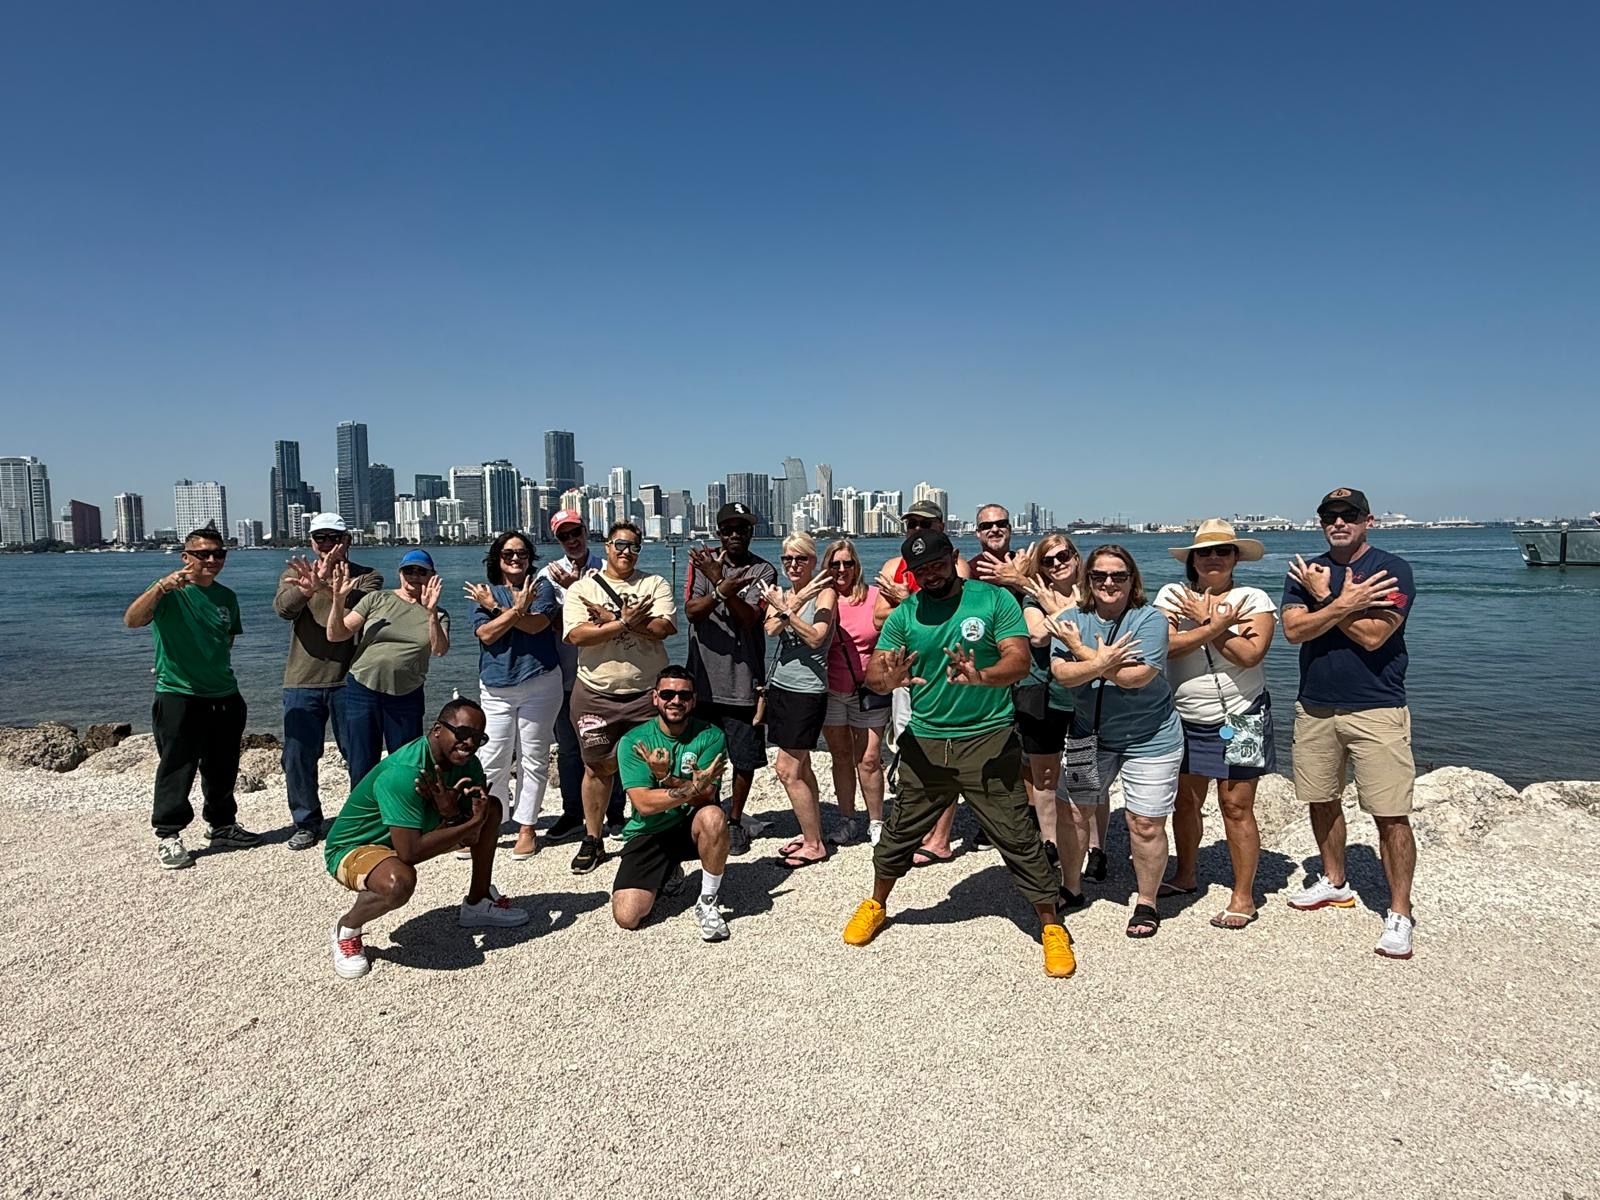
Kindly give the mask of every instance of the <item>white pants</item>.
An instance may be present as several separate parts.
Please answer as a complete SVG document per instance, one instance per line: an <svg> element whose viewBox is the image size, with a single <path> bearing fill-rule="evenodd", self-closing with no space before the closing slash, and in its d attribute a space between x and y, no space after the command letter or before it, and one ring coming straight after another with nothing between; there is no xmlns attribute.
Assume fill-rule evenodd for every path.
<svg viewBox="0 0 1600 1200"><path fill-rule="evenodd" d="M554 734L554 724L564 698L560 670L548 670L516 686L495 688L480 684L480 701L485 712L487 740L479 755L491 794L502 800L504 808L510 803L507 787L513 761L517 763L517 794L509 815L522 825L533 825L540 815L549 775L549 756Z"/></svg>

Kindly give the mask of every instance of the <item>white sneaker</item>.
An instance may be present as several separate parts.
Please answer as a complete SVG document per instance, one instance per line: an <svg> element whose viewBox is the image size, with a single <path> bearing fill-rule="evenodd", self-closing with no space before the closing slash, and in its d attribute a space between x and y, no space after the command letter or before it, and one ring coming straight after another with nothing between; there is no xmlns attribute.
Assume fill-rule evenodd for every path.
<svg viewBox="0 0 1600 1200"><path fill-rule="evenodd" d="M826 840L838 846L852 845L860 839L860 825L854 817L842 819Z"/></svg>
<svg viewBox="0 0 1600 1200"><path fill-rule="evenodd" d="M339 925L335 924L331 932L333 965L336 974L345 979L354 979L362 977L370 971L371 964L365 953L361 934L348 938L339 938Z"/></svg>
<svg viewBox="0 0 1600 1200"><path fill-rule="evenodd" d="M1383 935L1379 939L1375 951L1378 955L1389 958L1405 960L1413 956L1413 937L1414 921L1410 918L1389 910L1386 915Z"/></svg>
<svg viewBox="0 0 1600 1200"><path fill-rule="evenodd" d="M491 889L490 895L475 903L462 902L459 908L458 920L461 927L514 927L529 922L530 914L527 910L512 906L509 900Z"/></svg>
<svg viewBox="0 0 1600 1200"><path fill-rule="evenodd" d="M880 841L884 826L884 820L870 820L868 826L868 839L871 846L876 847Z"/></svg>
<svg viewBox="0 0 1600 1200"><path fill-rule="evenodd" d="M473 855L471 847L461 847L454 851L453 858L460 861L470 861Z"/></svg>
<svg viewBox="0 0 1600 1200"><path fill-rule="evenodd" d="M730 932L726 923L721 914L716 900L707 901L702 898L696 900L694 914L703 942L718 942L729 939Z"/></svg>
<svg viewBox="0 0 1600 1200"><path fill-rule="evenodd" d="M1299 893L1287 901L1289 907L1303 911L1311 911L1330 906L1345 908L1355 907L1357 896L1347 883L1342 885L1333 885L1326 875L1319 875L1315 881L1308 881Z"/></svg>

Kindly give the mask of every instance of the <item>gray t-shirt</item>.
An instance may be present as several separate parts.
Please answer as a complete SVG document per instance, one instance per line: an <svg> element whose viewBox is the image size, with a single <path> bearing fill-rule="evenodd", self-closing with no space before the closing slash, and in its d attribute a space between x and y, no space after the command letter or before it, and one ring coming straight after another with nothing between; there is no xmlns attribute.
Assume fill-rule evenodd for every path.
<svg viewBox="0 0 1600 1200"><path fill-rule="evenodd" d="M748 629L736 627L731 620L725 603L719 601L702 620L689 622L689 639L686 666L694 677L699 698L732 705L753 706L756 702L755 688L765 679L766 637L759 619ZM740 568L725 564L724 570L743 572L744 583L736 596L759 611L765 589L776 584L777 574L772 564L753 554ZM710 595L714 586L708 578L691 567L686 595L689 600Z"/></svg>
<svg viewBox="0 0 1600 1200"><path fill-rule="evenodd" d="M791 629L786 627L778 633L778 648L776 662L770 678L771 685L790 692L815 694L827 691L827 660L832 640L832 631L819 647L810 647ZM796 619L812 624L816 622L816 600L807 601Z"/></svg>

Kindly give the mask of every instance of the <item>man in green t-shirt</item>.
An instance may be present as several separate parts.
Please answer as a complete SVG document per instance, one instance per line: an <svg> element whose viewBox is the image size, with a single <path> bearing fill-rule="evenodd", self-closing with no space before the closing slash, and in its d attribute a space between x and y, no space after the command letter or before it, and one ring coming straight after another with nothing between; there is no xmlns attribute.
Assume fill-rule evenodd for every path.
<svg viewBox="0 0 1600 1200"><path fill-rule="evenodd" d="M1003 588L958 576L953 545L941 530L915 531L902 545L902 558L919 586L886 619L866 673L865 685L882 694L902 685L910 688L911 716L901 749L900 794L874 853L875 884L872 897L862 902L843 932L848 945L866 946L886 922L885 903L896 882L908 872L923 838L949 804L964 795L986 836L999 851L1019 890L1037 908L1047 976L1070 977L1076 966L1070 939L1056 912L1059 882L1047 860L1038 828L1031 821L1009 686L1028 675L1031 662L1027 628L1018 602Z"/></svg>
<svg viewBox="0 0 1600 1200"><path fill-rule="evenodd" d="M358 978L371 969L362 943L364 924L409 902L417 882L416 864L465 846L472 851L471 883L457 917L463 927L513 927L527 923L529 912L512 906L491 884L491 875L501 816L500 800L489 796L476 752L486 739L484 711L473 699L457 698L445 703L428 733L386 756L359 781L325 837L325 859L328 871L340 883L359 896L332 931L333 969L343 978Z"/></svg>
<svg viewBox="0 0 1600 1200"><path fill-rule="evenodd" d="M156 682L152 718L153 735L160 756L154 786L152 823L158 840L158 861L164 869L188 868L193 862L179 835L195 817L189 796L197 770L201 780L207 840L220 847L253 847L259 839L237 823L236 782L247 709L231 668L231 645L242 629L238 599L232 590L216 581L228 555L220 534L211 526L190 532L184 542L182 567L150 585L126 608L124 620L130 629L153 625Z"/></svg>
<svg viewBox="0 0 1600 1200"><path fill-rule="evenodd" d="M658 716L624 734L617 744L618 771L629 801L630 815L622 833L625 843L614 884L611 912L620 928L635 930L647 919L659 894L686 860L700 861L701 887L694 914L704 942L726 941L730 933L719 909L719 892L730 847L729 822L718 801L718 785L726 760L726 740L720 727L692 718L696 700L694 679L685 667L670 665L658 672L651 697Z"/></svg>

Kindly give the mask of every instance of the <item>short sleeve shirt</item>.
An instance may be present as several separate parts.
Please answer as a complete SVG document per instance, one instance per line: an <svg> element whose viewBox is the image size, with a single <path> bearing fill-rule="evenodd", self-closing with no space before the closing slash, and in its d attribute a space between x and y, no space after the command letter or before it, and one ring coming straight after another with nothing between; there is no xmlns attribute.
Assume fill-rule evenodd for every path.
<svg viewBox="0 0 1600 1200"><path fill-rule="evenodd" d="M431 620L424 605L405 601L391 589L364 595L353 610L365 618L358 635L359 640L349 673L362 685L374 691L393 696L408 695L424 685L431 655ZM439 621L447 635L449 628L449 614L440 608Z"/></svg>
<svg viewBox="0 0 1600 1200"><path fill-rule="evenodd" d="M747 629L734 624L725 604L719 601L702 620L690 621L686 667L694 677L698 696L723 704L746 706L756 704L756 688L764 679L767 642L760 619ZM770 562L754 555L741 567L724 566L724 570L744 572L745 580L736 595L760 613L764 591L776 583L776 570ZM709 578L691 567L686 589L687 600L709 596L714 588Z"/></svg>
<svg viewBox="0 0 1600 1200"><path fill-rule="evenodd" d="M231 640L243 630L236 593L222 584L214 583L207 587L192 584L166 593L158 601L152 621L157 692L213 698L233 695L239 690L231 665Z"/></svg>
<svg viewBox="0 0 1600 1200"><path fill-rule="evenodd" d="M639 693L653 687L656 674L669 662L664 642L641 637L631 630L626 630L596 645L579 646L577 679L594 692L623 695ZM586 576L569 588L563 607L563 628L568 632L591 620L585 600L619 617L619 605L600 583L601 578L627 606L635 604L648 597L653 599L652 618L676 619L676 608L668 582L662 576L636 572L626 581L597 574Z"/></svg>
<svg viewBox="0 0 1600 1200"><path fill-rule="evenodd" d="M949 683L946 674L946 649L966 648L980 669L992 668L1000 659L999 643L1009 637L1027 638L1027 629L1020 606L1008 590L976 580L964 580L957 596L935 599L918 590L891 612L878 638L877 649L888 651L905 648L917 654L913 672L927 682L910 686L911 706L910 729L915 736L941 739L969 737L1006 727L1015 719L1010 688Z"/></svg>
<svg viewBox="0 0 1600 1200"><path fill-rule="evenodd" d="M1183 748L1182 726L1174 707L1170 684L1165 674L1169 627L1165 613L1151 605L1127 610L1121 622L1103 620L1093 610L1073 609L1061 617L1076 624L1086 647L1096 647L1100 638L1109 643L1115 626L1117 639L1131 633L1140 644L1137 649L1145 665L1156 668L1157 676L1142 688L1123 688L1100 678L1072 689L1074 696L1073 737L1086 737L1095 732L1097 705L1099 716L1098 737L1101 748L1134 757L1158 757ZM1064 646L1055 650L1056 657L1071 658Z"/></svg>
<svg viewBox="0 0 1600 1200"><path fill-rule="evenodd" d="M391 827L408 828L425 834L441 826L442 819L433 803L419 794L415 788L424 766L431 761L427 736L420 737L384 758L356 786L327 833L325 843L325 864L332 875L350 850L363 845L393 846ZM485 774L476 756L458 768L441 767L441 781L449 786L464 778L485 787Z"/></svg>
<svg viewBox="0 0 1600 1200"><path fill-rule="evenodd" d="M564 690L570 691L576 677L578 648L567 643L563 636L564 629L563 612L567 589L555 581L550 574L552 567L559 566L566 572L577 571L581 572L598 571L605 567L605 559L589 551L583 565L575 564L563 554L540 570L539 577L550 583L557 603L557 612L553 629L562 672Z"/></svg>
<svg viewBox="0 0 1600 1200"><path fill-rule="evenodd" d="M726 753L726 741L721 729L704 721L690 719L681 737L675 738L663 728L659 719L652 719L628 732L619 741L617 748L618 773L623 789L658 787L648 765L640 758L635 748L670 750L672 757L672 775L682 779L695 770L707 768L718 755ZM624 840L642 833L655 833L670 829L690 818L693 807L686 804L659 813L643 814L633 809L630 802L628 819L623 831Z"/></svg>
<svg viewBox="0 0 1600 1200"><path fill-rule="evenodd" d="M1406 705L1405 680L1408 664L1404 621L1376 651L1365 650L1336 627L1300 646L1299 658L1301 677L1299 699L1302 704L1358 710ZM1350 578L1360 582L1384 571L1395 578L1397 586L1395 611L1408 619L1416 594L1412 570L1406 560L1370 545L1348 567L1337 564L1327 552L1310 561L1330 567L1330 597L1339 597ZM1303 587L1291 577L1286 581L1281 607L1318 608Z"/></svg>
<svg viewBox="0 0 1600 1200"><path fill-rule="evenodd" d="M492 688L513 687L560 667L554 625L559 624L560 612L554 589L548 579L536 578L536 596L530 613L548 617L553 624L538 633L528 633L514 627L492 643L479 643L479 677L483 685ZM513 589L505 585L491 585L490 589L497 605L503 609L510 608L515 602ZM475 632L492 618L490 611L479 604L472 612L472 627Z"/></svg>
<svg viewBox="0 0 1600 1200"><path fill-rule="evenodd" d="M1174 704L1181 720L1203 725L1220 725L1231 715L1246 713L1259 699L1267 688L1263 666L1242 667L1228 660L1213 643L1198 647L1179 657L1169 657L1166 674L1173 689ZM1241 586L1230 589L1225 599L1243 619L1263 612L1276 615L1276 605L1269 595L1258 588ZM1179 610L1178 602L1186 585L1171 582L1162 588L1153 604L1165 613L1175 615ZM1194 621L1180 617L1177 629L1182 632L1196 628ZM1229 628L1238 629L1238 621Z"/></svg>
<svg viewBox="0 0 1600 1200"><path fill-rule="evenodd" d="M1030 683L1047 685L1048 708L1070 714L1073 710L1073 697L1071 689L1055 681L1050 670L1052 651L1051 643L1041 646L1030 645L1032 665L1028 679ZM1030 609L1043 612L1043 606L1031 595L1023 598L1021 603L1025 612ZM1046 614L1062 617L1076 605L1069 605L1058 614Z"/></svg>

